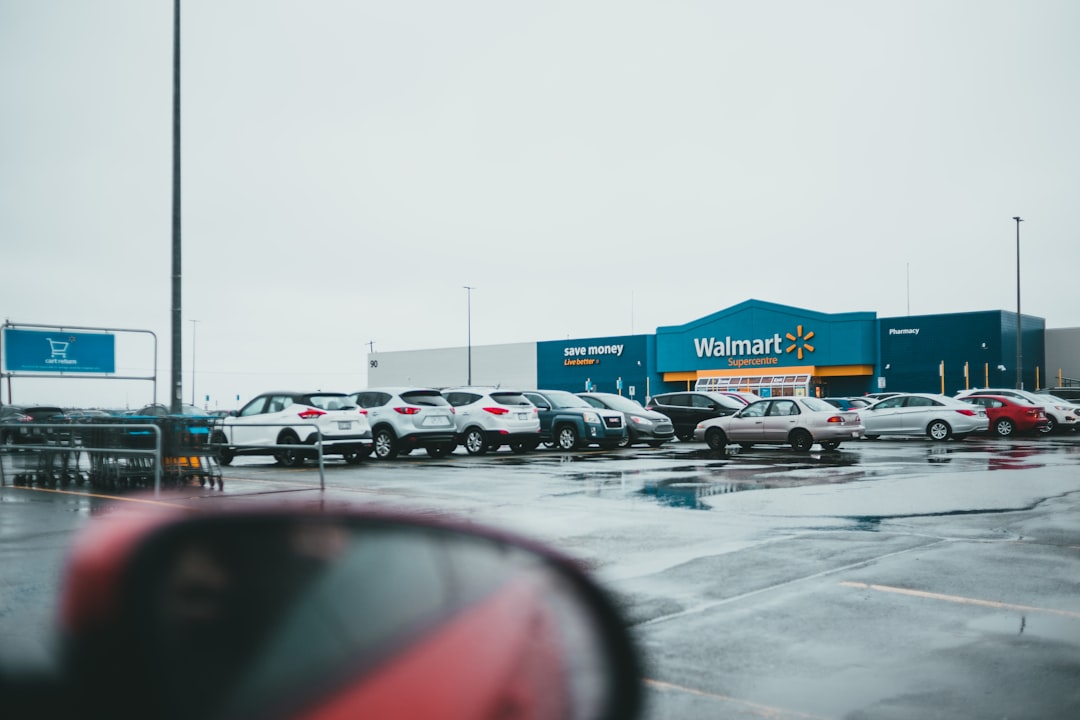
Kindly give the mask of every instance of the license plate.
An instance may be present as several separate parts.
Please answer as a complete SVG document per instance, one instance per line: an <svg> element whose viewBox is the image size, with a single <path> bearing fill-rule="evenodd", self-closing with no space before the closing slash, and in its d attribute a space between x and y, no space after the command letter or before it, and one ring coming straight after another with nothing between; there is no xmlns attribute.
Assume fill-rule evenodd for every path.
<svg viewBox="0 0 1080 720"><path fill-rule="evenodd" d="M347 430L351 429L351 421L339 421L337 424L339 430Z"/></svg>
<svg viewBox="0 0 1080 720"><path fill-rule="evenodd" d="M524 421L529 419L529 414L527 413L518 413L517 416L518 419Z"/></svg>
<svg viewBox="0 0 1080 720"><path fill-rule="evenodd" d="M425 418L423 424L426 426L432 426L437 425L444 426L450 424L449 418L443 417L435 416L437 417L429 417Z"/></svg>

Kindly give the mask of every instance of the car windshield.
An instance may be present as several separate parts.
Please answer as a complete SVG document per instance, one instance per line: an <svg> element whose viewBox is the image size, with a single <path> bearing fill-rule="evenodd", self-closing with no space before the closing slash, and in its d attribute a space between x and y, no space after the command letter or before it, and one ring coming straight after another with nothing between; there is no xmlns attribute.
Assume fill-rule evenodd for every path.
<svg viewBox="0 0 1080 720"><path fill-rule="evenodd" d="M567 391L550 391L544 393L555 408L592 408L592 406L581 398Z"/></svg>
<svg viewBox="0 0 1080 720"><path fill-rule="evenodd" d="M413 405L426 406L437 406L444 407L449 406L449 403L438 390L419 390L403 392L401 395L402 400Z"/></svg>
<svg viewBox="0 0 1080 720"><path fill-rule="evenodd" d="M601 400L611 408L623 412L641 412L645 409L637 401L623 396L615 395L605 395Z"/></svg>
<svg viewBox="0 0 1080 720"><path fill-rule="evenodd" d="M833 412L837 409L833 405L818 398L811 397L803 398L803 404L811 410L820 411Z"/></svg>

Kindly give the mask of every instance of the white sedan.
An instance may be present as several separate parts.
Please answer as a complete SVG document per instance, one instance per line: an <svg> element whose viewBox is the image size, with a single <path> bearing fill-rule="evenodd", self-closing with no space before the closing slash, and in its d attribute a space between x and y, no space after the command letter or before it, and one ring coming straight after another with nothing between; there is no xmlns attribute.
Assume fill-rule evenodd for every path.
<svg viewBox="0 0 1080 720"><path fill-rule="evenodd" d="M989 427L989 419L984 408L941 395L921 393L903 393L884 399L860 411L868 440L883 435L925 435L936 441L942 441L952 438L959 440L972 433L986 432Z"/></svg>
<svg viewBox="0 0 1080 720"><path fill-rule="evenodd" d="M840 410L829 403L814 397L782 397L760 400L751 403L733 415L705 420L697 425L694 434L695 439L705 441L711 449L723 452L729 444L737 443L746 448L756 444L789 444L797 451L808 451L814 443L819 443L826 450L835 450L842 441L862 438L864 431L858 412Z"/></svg>

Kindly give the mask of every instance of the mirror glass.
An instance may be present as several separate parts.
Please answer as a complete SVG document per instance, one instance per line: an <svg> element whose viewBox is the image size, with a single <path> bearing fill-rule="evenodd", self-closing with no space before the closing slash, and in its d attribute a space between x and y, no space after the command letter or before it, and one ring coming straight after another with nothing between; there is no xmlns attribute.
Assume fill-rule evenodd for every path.
<svg viewBox="0 0 1080 720"><path fill-rule="evenodd" d="M426 713L424 709L472 703L488 717L519 717L515 708L530 707L522 717L595 719L609 716L625 690L618 666L633 667L626 648L611 643L611 624L575 574L543 555L488 537L419 524L313 516L203 519L169 528L144 546L131 569L128 598L138 646L130 657L146 677L146 698L163 718L287 716L338 706L357 717L468 717L451 713Z"/></svg>

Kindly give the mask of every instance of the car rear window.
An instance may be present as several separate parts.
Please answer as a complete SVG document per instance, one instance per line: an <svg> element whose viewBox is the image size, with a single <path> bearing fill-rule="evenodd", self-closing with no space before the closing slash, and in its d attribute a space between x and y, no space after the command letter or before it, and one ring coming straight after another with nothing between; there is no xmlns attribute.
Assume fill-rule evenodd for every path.
<svg viewBox="0 0 1080 720"><path fill-rule="evenodd" d="M491 396L493 400L503 405L520 406L531 406L532 404L521 392L492 392Z"/></svg>
<svg viewBox="0 0 1080 720"><path fill-rule="evenodd" d="M450 404L444 396L437 390L422 390L420 391L409 391L401 394L402 399L407 402L415 405L426 406L449 406Z"/></svg>

